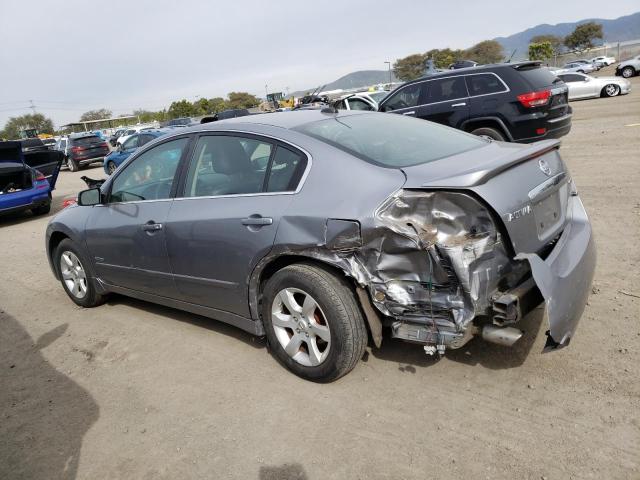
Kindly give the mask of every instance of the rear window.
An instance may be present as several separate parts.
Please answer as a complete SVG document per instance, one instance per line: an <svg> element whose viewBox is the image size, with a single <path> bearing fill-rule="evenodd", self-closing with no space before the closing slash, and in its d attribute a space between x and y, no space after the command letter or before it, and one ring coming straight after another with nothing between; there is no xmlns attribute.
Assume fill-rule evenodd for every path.
<svg viewBox="0 0 640 480"><path fill-rule="evenodd" d="M426 163L486 145L486 140L439 124L394 114L372 113L337 117L305 124L294 129L331 145L366 161L384 167L399 168Z"/></svg>
<svg viewBox="0 0 640 480"><path fill-rule="evenodd" d="M73 139L72 138L71 143L76 146L84 146L91 145L99 143L102 143L102 139L101 139L97 136L85 136L87 137L82 137Z"/></svg>
<svg viewBox="0 0 640 480"><path fill-rule="evenodd" d="M550 71L545 67L527 67L516 69L533 89L536 89L550 86L559 81L559 79Z"/></svg>

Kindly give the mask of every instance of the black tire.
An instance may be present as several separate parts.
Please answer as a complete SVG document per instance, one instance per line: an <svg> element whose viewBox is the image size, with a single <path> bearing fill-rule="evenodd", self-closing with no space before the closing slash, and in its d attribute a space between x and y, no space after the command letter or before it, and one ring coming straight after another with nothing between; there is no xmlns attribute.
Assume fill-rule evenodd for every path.
<svg viewBox="0 0 640 480"><path fill-rule="evenodd" d="M280 363L297 375L305 379L318 382L331 382L343 376L353 369L364 354L368 339L364 320L353 291L345 278L339 278L329 271L315 265L303 264L295 264L284 268L274 274L265 285L262 301L262 318L271 353ZM331 337L330 347L323 361L317 366L305 366L289 356L278 339L272 323L271 312L276 296L286 288L298 289L313 297L324 315ZM301 350L310 348L305 344L300 346Z"/></svg>
<svg viewBox="0 0 640 480"><path fill-rule="evenodd" d="M577 73L581 73L584 74L585 73L584 70L577 70Z"/></svg>
<svg viewBox="0 0 640 480"><path fill-rule="evenodd" d="M630 78L634 76L636 73L635 69L634 68L630 66L627 66L623 68L621 72L622 77L626 78Z"/></svg>
<svg viewBox="0 0 640 480"><path fill-rule="evenodd" d="M59 278L64 290L74 303L85 308L91 308L103 304L106 299L104 295L98 294L95 285L95 276L91 265L83 253L71 239L65 239L60 242L53 255L53 262ZM67 252L71 252L76 256L85 272L86 278L86 294L80 299L70 291L63 278L61 266L61 256Z"/></svg>
<svg viewBox="0 0 640 480"><path fill-rule="evenodd" d="M619 95L621 90L619 86L615 84L608 84L604 86L601 92L601 96L604 97L614 97L618 95Z"/></svg>
<svg viewBox="0 0 640 480"><path fill-rule="evenodd" d="M109 175L112 175L115 171L117 167L113 161L108 161L107 166L107 170Z"/></svg>
<svg viewBox="0 0 640 480"><path fill-rule="evenodd" d="M472 134L483 137L489 138L495 141L505 141L503 134L497 130L493 128L486 127L482 127L471 131Z"/></svg>
<svg viewBox="0 0 640 480"><path fill-rule="evenodd" d="M73 159L72 158L68 158L67 160L67 164L68 168L71 172L76 172L79 170L79 166L77 162Z"/></svg>
<svg viewBox="0 0 640 480"><path fill-rule="evenodd" d="M51 199L49 199L47 203L31 209L32 213L37 216L42 215L48 214L50 212L51 208Z"/></svg>

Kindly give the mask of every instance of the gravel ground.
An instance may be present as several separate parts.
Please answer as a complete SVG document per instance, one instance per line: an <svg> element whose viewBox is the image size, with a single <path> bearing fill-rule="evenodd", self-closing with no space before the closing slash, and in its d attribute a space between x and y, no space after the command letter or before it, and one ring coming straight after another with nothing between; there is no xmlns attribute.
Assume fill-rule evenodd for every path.
<svg viewBox="0 0 640 480"><path fill-rule="evenodd" d="M592 220L600 256L592 295L571 347L549 354L540 354L544 341L544 313L541 308L527 318L527 336L517 348L508 349L475 341L437 361L426 356L421 348L386 338L381 349L370 351L352 373L331 385L319 385L299 380L271 359L262 340L221 323L119 296L98 309L84 310L73 305L49 271L44 249L44 231L48 218L12 217L0 220L1 281L0 286L0 478L50 479L67 478L212 478L265 479L426 478L619 479L640 478L640 248L640 77L634 78L630 96L574 102L573 131L564 139L561 151L572 172ZM58 209L63 197L82 189L81 175L101 177L103 171L97 167L77 173L62 172L54 197Z"/></svg>

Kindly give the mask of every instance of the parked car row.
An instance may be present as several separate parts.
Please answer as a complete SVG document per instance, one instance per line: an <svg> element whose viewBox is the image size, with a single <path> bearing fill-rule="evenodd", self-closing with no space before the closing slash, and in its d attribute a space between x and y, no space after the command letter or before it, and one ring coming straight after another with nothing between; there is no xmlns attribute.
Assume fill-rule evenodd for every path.
<svg viewBox="0 0 640 480"><path fill-rule="evenodd" d="M559 73L558 76L569 88L569 100L604 97L612 97L629 93L631 89L631 85L628 80L615 77L595 77L579 73Z"/></svg>

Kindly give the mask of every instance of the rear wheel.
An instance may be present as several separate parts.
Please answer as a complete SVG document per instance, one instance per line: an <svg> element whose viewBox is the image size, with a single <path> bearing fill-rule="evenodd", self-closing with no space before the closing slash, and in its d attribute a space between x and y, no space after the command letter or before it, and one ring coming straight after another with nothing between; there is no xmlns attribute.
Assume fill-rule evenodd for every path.
<svg viewBox="0 0 640 480"><path fill-rule="evenodd" d="M602 93L601 91L602 96L611 97L617 96L620 92L620 88L618 85L614 84L608 84L603 88Z"/></svg>
<svg viewBox="0 0 640 480"><path fill-rule="evenodd" d="M79 170L79 165L74 159L70 158L68 158L67 161L67 165L69 170L73 172L75 172Z"/></svg>
<svg viewBox="0 0 640 480"><path fill-rule="evenodd" d="M471 131L472 134L488 139L496 141L505 141L505 139L501 132L493 128L485 127L479 128Z"/></svg>
<svg viewBox="0 0 640 480"><path fill-rule="evenodd" d="M112 175L115 171L117 167L113 161L108 161L107 166L107 170L109 175Z"/></svg>
<svg viewBox="0 0 640 480"><path fill-rule="evenodd" d="M65 291L74 303L80 306L88 308L94 307L104 303L104 296L97 293L90 264L77 247L74 242L69 239L64 239L58 246L54 254L54 264L58 270L58 275Z"/></svg>
<svg viewBox="0 0 640 480"><path fill-rule="evenodd" d="M633 67L629 66L625 67L624 67L621 73L624 78L629 78L635 75L635 70Z"/></svg>
<svg viewBox="0 0 640 480"><path fill-rule="evenodd" d="M44 215L49 213L51 209L51 198L47 201L47 203L31 209L32 213L37 216L40 215Z"/></svg>
<svg viewBox="0 0 640 480"><path fill-rule="evenodd" d="M323 268L306 264L296 264L284 268L272 276L266 284L262 301L262 316L271 352L277 360L298 376L313 381L328 382L338 379L353 369L364 353L367 342L366 327L352 290L344 278L339 278Z"/></svg>

